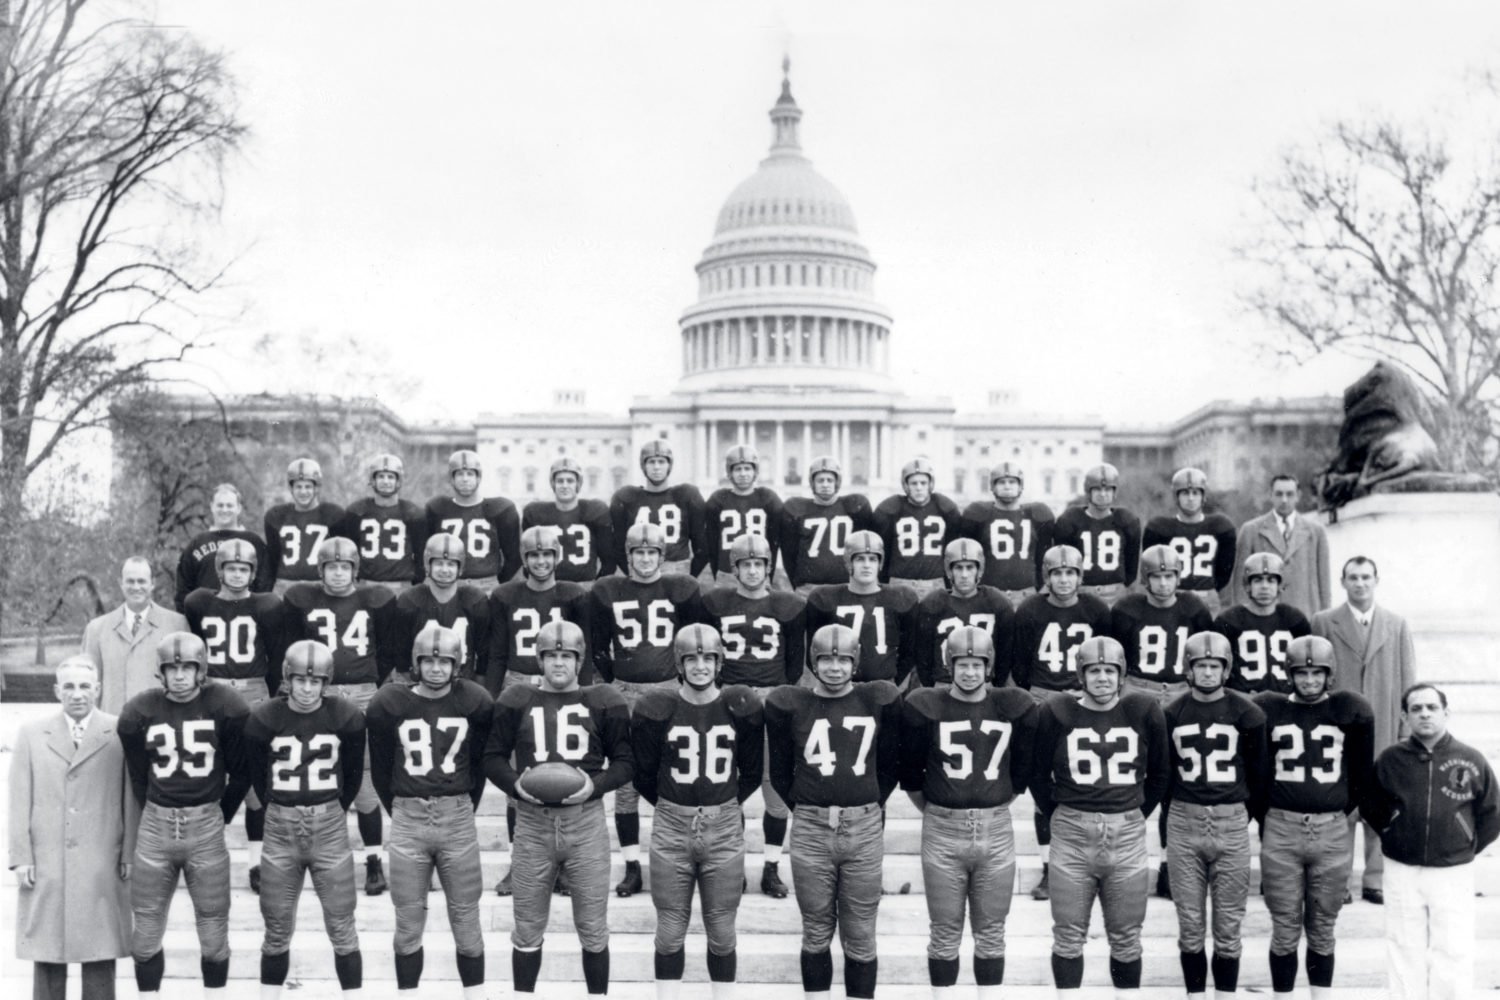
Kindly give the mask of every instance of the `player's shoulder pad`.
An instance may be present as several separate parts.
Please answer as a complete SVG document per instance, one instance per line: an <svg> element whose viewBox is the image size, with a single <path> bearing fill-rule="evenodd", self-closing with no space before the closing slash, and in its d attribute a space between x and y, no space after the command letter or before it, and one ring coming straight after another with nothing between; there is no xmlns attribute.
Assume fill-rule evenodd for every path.
<svg viewBox="0 0 1500 1000"><path fill-rule="evenodd" d="M547 523L534 520L538 515L551 513L554 506L553 502L541 500L534 500L526 503L522 510L523 522L529 525Z"/></svg>
<svg viewBox="0 0 1500 1000"><path fill-rule="evenodd" d="M1133 722L1150 717L1154 710L1159 714L1165 715L1165 710L1159 708L1157 700L1151 695L1141 692L1126 692L1121 698L1119 704ZM1168 704L1167 709L1174 707L1183 699L1191 696L1186 694Z"/></svg>
<svg viewBox="0 0 1500 1000"><path fill-rule="evenodd" d="M558 603L566 603L576 601L583 597L587 593L578 582L558 580L555 585L555 595Z"/></svg>
<svg viewBox="0 0 1500 1000"><path fill-rule="evenodd" d="M618 708L628 711L628 706L623 696L618 689L608 684L594 684L582 688L583 694L583 701L586 706L604 709Z"/></svg>
<svg viewBox="0 0 1500 1000"><path fill-rule="evenodd" d="M807 604L822 610L830 610L837 602L837 595L843 584L824 584L814 586L810 591L807 597Z"/></svg>
<svg viewBox="0 0 1500 1000"><path fill-rule="evenodd" d="M1044 614L1047 598L1045 593L1039 592L1026 597L1016 609L1018 619L1031 619L1040 617ZM1084 596L1092 595L1080 595L1080 599Z"/></svg>
<svg viewBox="0 0 1500 1000"><path fill-rule="evenodd" d="M604 501L593 498L584 498L579 500L579 509L583 521L607 519L610 506Z"/></svg>
<svg viewBox="0 0 1500 1000"><path fill-rule="evenodd" d="M1117 520L1122 526L1127 525L1132 525L1139 526L1140 522L1138 516L1128 508L1117 506L1112 508L1112 512Z"/></svg>
<svg viewBox="0 0 1500 1000"><path fill-rule="evenodd" d="M979 584L977 594L982 597L986 605L997 610L1006 609L1014 611L1014 607L999 588L989 585Z"/></svg>
<svg viewBox="0 0 1500 1000"><path fill-rule="evenodd" d="M1035 523L1051 522L1055 521L1055 515L1048 504L1041 502L1030 502L1021 504L1021 512Z"/></svg>
<svg viewBox="0 0 1500 1000"><path fill-rule="evenodd" d="M786 590L771 590L770 599L774 617L781 621L787 621L802 613L808 604L807 599L794 591Z"/></svg>
<svg viewBox="0 0 1500 1000"><path fill-rule="evenodd" d="M1145 594L1139 593L1128 593L1116 602L1110 610L1114 612L1124 611L1133 617L1139 617L1142 610L1150 605ZM1096 596L1091 594L1080 595L1080 599L1087 596ZM1185 595L1179 594L1179 598Z"/></svg>
<svg viewBox="0 0 1500 1000"><path fill-rule="evenodd" d="M529 684L513 684L502 691L494 703L498 707L503 707L509 709L526 709L538 693L538 689Z"/></svg>
<svg viewBox="0 0 1500 1000"><path fill-rule="evenodd" d="M696 486L690 483L678 483L669 488L668 492L680 503L703 505L703 496Z"/></svg>
<svg viewBox="0 0 1500 1000"><path fill-rule="evenodd" d="M523 577L518 575L517 577L499 585L491 590L488 600L500 606L511 606L515 604L521 588L525 587L526 582Z"/></svg>
<svg viewBox="0 0 1500 1000"><path fill-rule="evenodd" d="M378 688L367 705L366 712L367 717L374 717L378 715L399 715L402 704L412 696L408 687L399 683L389 683Z"/></svg>
<svg viewBox="0 0 1500 1000"><path fill-rule="evenodd" d="M1292 605L1279 603L1276 607L1276 611L1292 628L1300 624L1304 628L1311 630L1311 620L1301 609Z"/></svg>
<svg viewBox="0 0 1500 1000"><path fill-rule="evenodd" d="M874 509L874 513L885 515L897 512L906 498L904 493L898 493L887 497L878 504Z"/></svg>
<svg viewBox="0 0 1500 1000"><path fill-rule="evenodd" d="M900 690L889 680L874 680L857 683L856 689L866 704L873 708L882 708L900 700Z"/></svg>
<svg viewBox="0 0 1500 1000"><path fill-rule="evenodd" d="M1021 717L1038 705L1028 691L1013 687L991 687L989 694L989 699L991 703L1004 719L1013 720Z"/></svg>
<svg viewBox="0 0 1500 1000"><path fill-rule="evenodd" d="M1262 711L1268 715L1277 707L1283 703L1289 702L1289 696L1281 692L1270 690L1266 690L1252 695L1252 700Z"/></svg>
<svg viewBox="0 0 1500 1000"><path fill-rule="evenodd" d="M1204 524L1206 529L1217 535L1228 533L1233 534L1236 530L1234 523L1224 514L1218 512L1207 515Z"/></svg>
<svg viewBox="0 0 1500 1000"><path fill-rule="evenodd" d="M218 710L229 716L248 717L250 710L248 703L237 691L228 685L210 682L204 685L201 695L210 708Z"/></svg>
<svg viewBox="0 0 1500 1000"><path fill-rule="evenodd" d="M271 730L275 719L285 708L287 698L284 692L278 696L266 699L251 707L247 720L246 726L248 731L253 727L258 727L260 732L267 732Z"/></svg>
<svg viewBox="0 0 1500 1000"><path fill-rule="evenodd" d="M1175 518L1164 515L1158 515L1150 518L1145 525L1145 531L1154 535L1173 536L1178 523Z"/></svg>
<svg viewBox="0 0 1500 1000"><path fill-rule="evenodd" d="M905 707L927 719L935 719L939 712L940 698L946 697L946 693L938 689L929 687L919 687L907 692L902 699Z"/></svg>
<svg viewBox="0 0 1500 1000"><path fill-rule="evenodd" d="M486 497L482 502L481 507L485 517L491 518L516 511L516 505L509 499L502 496Z"/></svg>
<svg viewBox="0 0 1500 1000"><path fill-rule="evenodd" d="M718 615L737 592L734 586L728 584L713 586L701 594L704 607L712 614Z"/></svg>
<svg viewBox="0 0 1500 1000"><path fill-rule="evenodd" d="M486 709L493 705L493 700L488 691L481 685L470 679L460 678L454 682L454 688L460 695L460 702L465 713Z"/></svg>
<svg viewBox="0 0 1500 1000"><path fill-rule="evenodd" d="M700 594L700 587L696 578L685 574L663 574L661 579L670 597L677 602L685 601L691 597Z"/></svg>
<svg viewBox="0 0 1500 1000"><path fill-rule="evenodd" d="M457 586L455 598L464 609L474 608L482 608L488 604L489 598L480 587L462 583Z"/></svg>
<svg viewBox="0 0 1500 1000"><path fill-rule="evenodd" d="M1078 597L1079 604L1087 608L1091 617L1107 619L1111 611L1110 606L1097 596L1090 593L1080 593ZM1045 595L1041 595L1045 601Z"/></svg>
<svg viewBox="0 0 1500 1000"><path fill-rule="evenodd" d="M654 722L664 722L670 720L677 706L682 700L677 690L655 689L646 692L638 699L632 709L632 717L639 717Z"/></svg>
<svg viewBox="0 0 1500 1000"><path fill-rule="evenodd" d="M868 512L872 509L868 496L862 493L850 493L842 495L846 508L851 514L857 512Z"/></svg>
<svg viewBox="0 0 1500 1000"><path fill-rule="evenodd" d="M894 584L885 586L884 591L890 596L888 605L899 612L906 612L917 606L918 598L915 590L903 584Z"/></svg>
<svg viewBox="0 0 1500 1000"><path fill-rule="evenodd" d="M384 586L368 584L357 585L356 592L361 595L364 607L371 610L381 609L393 603L396 599L396 595Z"/></svg>
<svg viewBox="0 0 1500 1000"><path fill-rule="evenodd" d="M590 591L590 595L604 603L608 603L614 599L617 591L629 581L629 577L620 575L611 575L598 578Z"/></svg>
<svg viewBox="0 0 1500 1000"><path fill-rule="evenodd" d="M194 588L184 600L185 609L197 613L215 597L217 592L210 588Z"/></svg>
<svg viewBox="0 0 1500 1000"><path fill-rule="evenodd" d="M766 705L787 713L794 711L797 705L812 696L812 691L799 685L786 684L775 687L766 697Z"/></svg>
<svg viewBox="0 0 1500 1000"><path fill-rule="evenodd" d="M1236 706L1239 723L1243 726L1250 726L1263 725L1266 720L1265 712L1252 698L1244 693L1231 689L1226 689L1225 694Z"/></svg>
<svg viewBox="0 0 1500 1000"><path fill-rule="evenodd" d="M939 511L944 514L961 514L960 509L956 501L945 494L934 492L932 496L932 500Z"/></svg>
<svg viewBox="0 0 1500 1000"><path fill-rule="evenodd" d="M742 685L729 685L722 688L721 696L724 700L726 709L733 718L759 722L762 715L762 706L759 698L749 687Z"/></svg>
<svg viewBox="0 0 1500 1000"><path fill-rule="evenodd" d="M1374 718L1372 705L1365 697L1353 691L1337 690L1330 693L1330 704L1339 723L1372 722Z"/></svg>
<svg viewBox="0 0 1500 1000"><path fill-rule="evenodd" d="M950 592L944 588L935 588L922 597L918 603L923 612L936 613L942 610L951 596ZM893 586L888 589L897 589Z"/></svg>
<svg viewBox="0 0 1500 1000"><path fill-rule="evenodd" d="M254 614L262 614L279 609L285 605L282 596L271 592L264 593L252 593L249 598L250 605Z"/></svg>
<svg viewBox="0 0 1500 1000"><path fill-rule="evenodd" d="M706 500L707 505L716 507L723 504L731 497L735 495L733 491L728 487L722 487L713 491Z"/></svg>
<svg viewBox="0 0 1500 1000"><path fill-rule="evenodd" d="M362 728L364 721L364 711L351 699L338 696L325 696L325 702L330 705L330 714L336 728L342 730L348 728ZM270 704L283 699L271 699L261 704Z"/></svg>

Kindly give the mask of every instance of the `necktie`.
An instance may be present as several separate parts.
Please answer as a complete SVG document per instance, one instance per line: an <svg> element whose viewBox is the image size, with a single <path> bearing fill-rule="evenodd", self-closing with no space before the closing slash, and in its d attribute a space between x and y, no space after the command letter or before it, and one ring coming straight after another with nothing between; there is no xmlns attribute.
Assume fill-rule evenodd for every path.
<svg viewBox="0 0 1500 1000"><path fill-rule="evenodd" d="M73 743L76 750L81 745L81 741L83 737L83 731L80 725L72 722L71 726Z"/></svg>
<svg viewBox="0 0 1500 1000"><path fill-rule="evenodd" d="M136 636L139 632L142 619L142 615L139 613L135 613L132 618L131 633L132 636Z"/></svg>
<svg viewBox="0 0 1500 1000"><path fill-rule="evenodd" d="M1292 526L1289 518L1282 521L1284 542L1289 544L1292 533Z"/></svg>

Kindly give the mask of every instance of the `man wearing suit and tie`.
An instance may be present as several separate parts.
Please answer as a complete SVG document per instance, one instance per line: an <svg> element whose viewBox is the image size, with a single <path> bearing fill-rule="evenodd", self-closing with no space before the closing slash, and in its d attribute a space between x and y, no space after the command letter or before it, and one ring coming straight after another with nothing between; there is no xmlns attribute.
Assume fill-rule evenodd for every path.
<svg viewBox="0 0 1500 1000"><path fill-rule="evenodd" d="M98 675L91 661L75 654L58 666L54 690L63 710L24 725L17 738L9 778L9 866L17 875L17 958L34 962L34 997L40 1000L65 1000L68 963L82 963L82 1000L113 1000L116 959L129 953L132 925L128 881L139 813L126 776L123 748L116 732L116 717L97 710Z"/></svg>
<svg viewBox="0 0 1500 1000"><path fill-rule="evenodd" d="M1243 524L1238 531L1236 553L1238 563L1232 581L1232 604L1243 604L1246 597L1246 587L1241 569L1246 558L1257 552L1272 552L1283 560L1283 580L1280 602L1297 608L1310 618L1332 604L1328 543L1322 526L1295 510L1300 488L1295 477L1283 474L1275 476L1271 483L1272 510Z"/></svg>
<svg viewBox="0 0 1500 1000"><path fill-rule="evenodd" d="M127 559L122 566L121 586L125 599L125 605L90 621L84 631L82 651L99 672L100 709L117 715L132 695L160 684L156 652L157 643L168 633L190 630L185 617L177 612L160 606L153 601L154 577L150 562L138 556Z"/></svg>
<svg viewBox="0 0 1500 1000"><path fill-rule="evenodd" d="M1325 637L1333 644L1335 663L1334 681L1339 689L1358 693L1370 702L1374 717L1374 752L1376 756L1405 736L1401 693L1417 681L1413 641L1406 621L1400 616L1374 603L1379 571L1373 559L1357 555L1346 562L1341 570L1341 583L1349 599L1342 606L1316 613L1311 622L1313 634ZM1377 904L1383 903L1383 860L1378 832L1368 824L1363 825L1365 866L1362 878L1362 899ZM1351 827L1357 822L1351 815Z"/></svg>

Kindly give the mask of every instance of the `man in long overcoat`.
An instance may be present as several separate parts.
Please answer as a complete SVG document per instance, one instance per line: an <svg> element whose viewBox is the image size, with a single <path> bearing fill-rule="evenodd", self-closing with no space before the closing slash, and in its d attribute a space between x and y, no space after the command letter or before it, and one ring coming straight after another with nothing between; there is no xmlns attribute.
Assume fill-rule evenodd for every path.
<svg viewBox="0 0 1500 1000"><path fill-rule="evenodd" d="M1237 565L1231 583L1232 604L1244 604L1247 592L1242 571L1244 560L1258 552L1274 553L1283 560L1283 580L1280 601L1301 610L1309 619L1332 604L1329 545L1324 528L1307 515L1297 511L1296 506L1300 493L1298 481L1292 476L1278 475L1271 482L1272 509L1263 515L1246 521L1238 530L1236 548Z"/></svg>
<svg viewBox="0 0 1500 1000"><path fill-rule="evenodd" d="M128 881L139 812L127 778L122 746L116 732L116 718L97 709L98 674L90 660L74 655L58 666L54 688L63 710L22 726L17 738L9 780L9 867L18 875L17 958L34 962L34 996L40 1000L65 1000L68 963L82 963L83 1000L113 1000L116 959L129 954L132 926Z"/></svg>
<svg viewBox="0 0 1500 1000"><path fill-rule="evenodd" d="M100 706L105 712L118 714L129 699L140 691L161 685L155 650L159 641L170 632L189 631L188 621L180 614L153 601L154 579L151 563L140 557L131 557L123 563L120 583L126 604L90 621L85 628L82 651L99 671Z"/></svg>

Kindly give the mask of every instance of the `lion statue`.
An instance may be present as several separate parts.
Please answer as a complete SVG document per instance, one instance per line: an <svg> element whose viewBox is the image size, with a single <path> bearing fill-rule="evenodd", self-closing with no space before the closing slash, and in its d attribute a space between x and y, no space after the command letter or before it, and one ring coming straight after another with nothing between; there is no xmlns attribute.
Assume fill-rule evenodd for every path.
<svg viewBox="0 0 1500 1000"><path fill-rule="evenodd" d="M1339 434L1337 454L1317 482L1324 509L1335 509L1359 497L1378 492L1438 492L1483 491L1490 488L1484 477L1443 471L1436 443L1427 428L1433 423L1428 401L1407 374L1380 360L1362 377L1346 389L1344 396L1345 418Z"/></svg>

